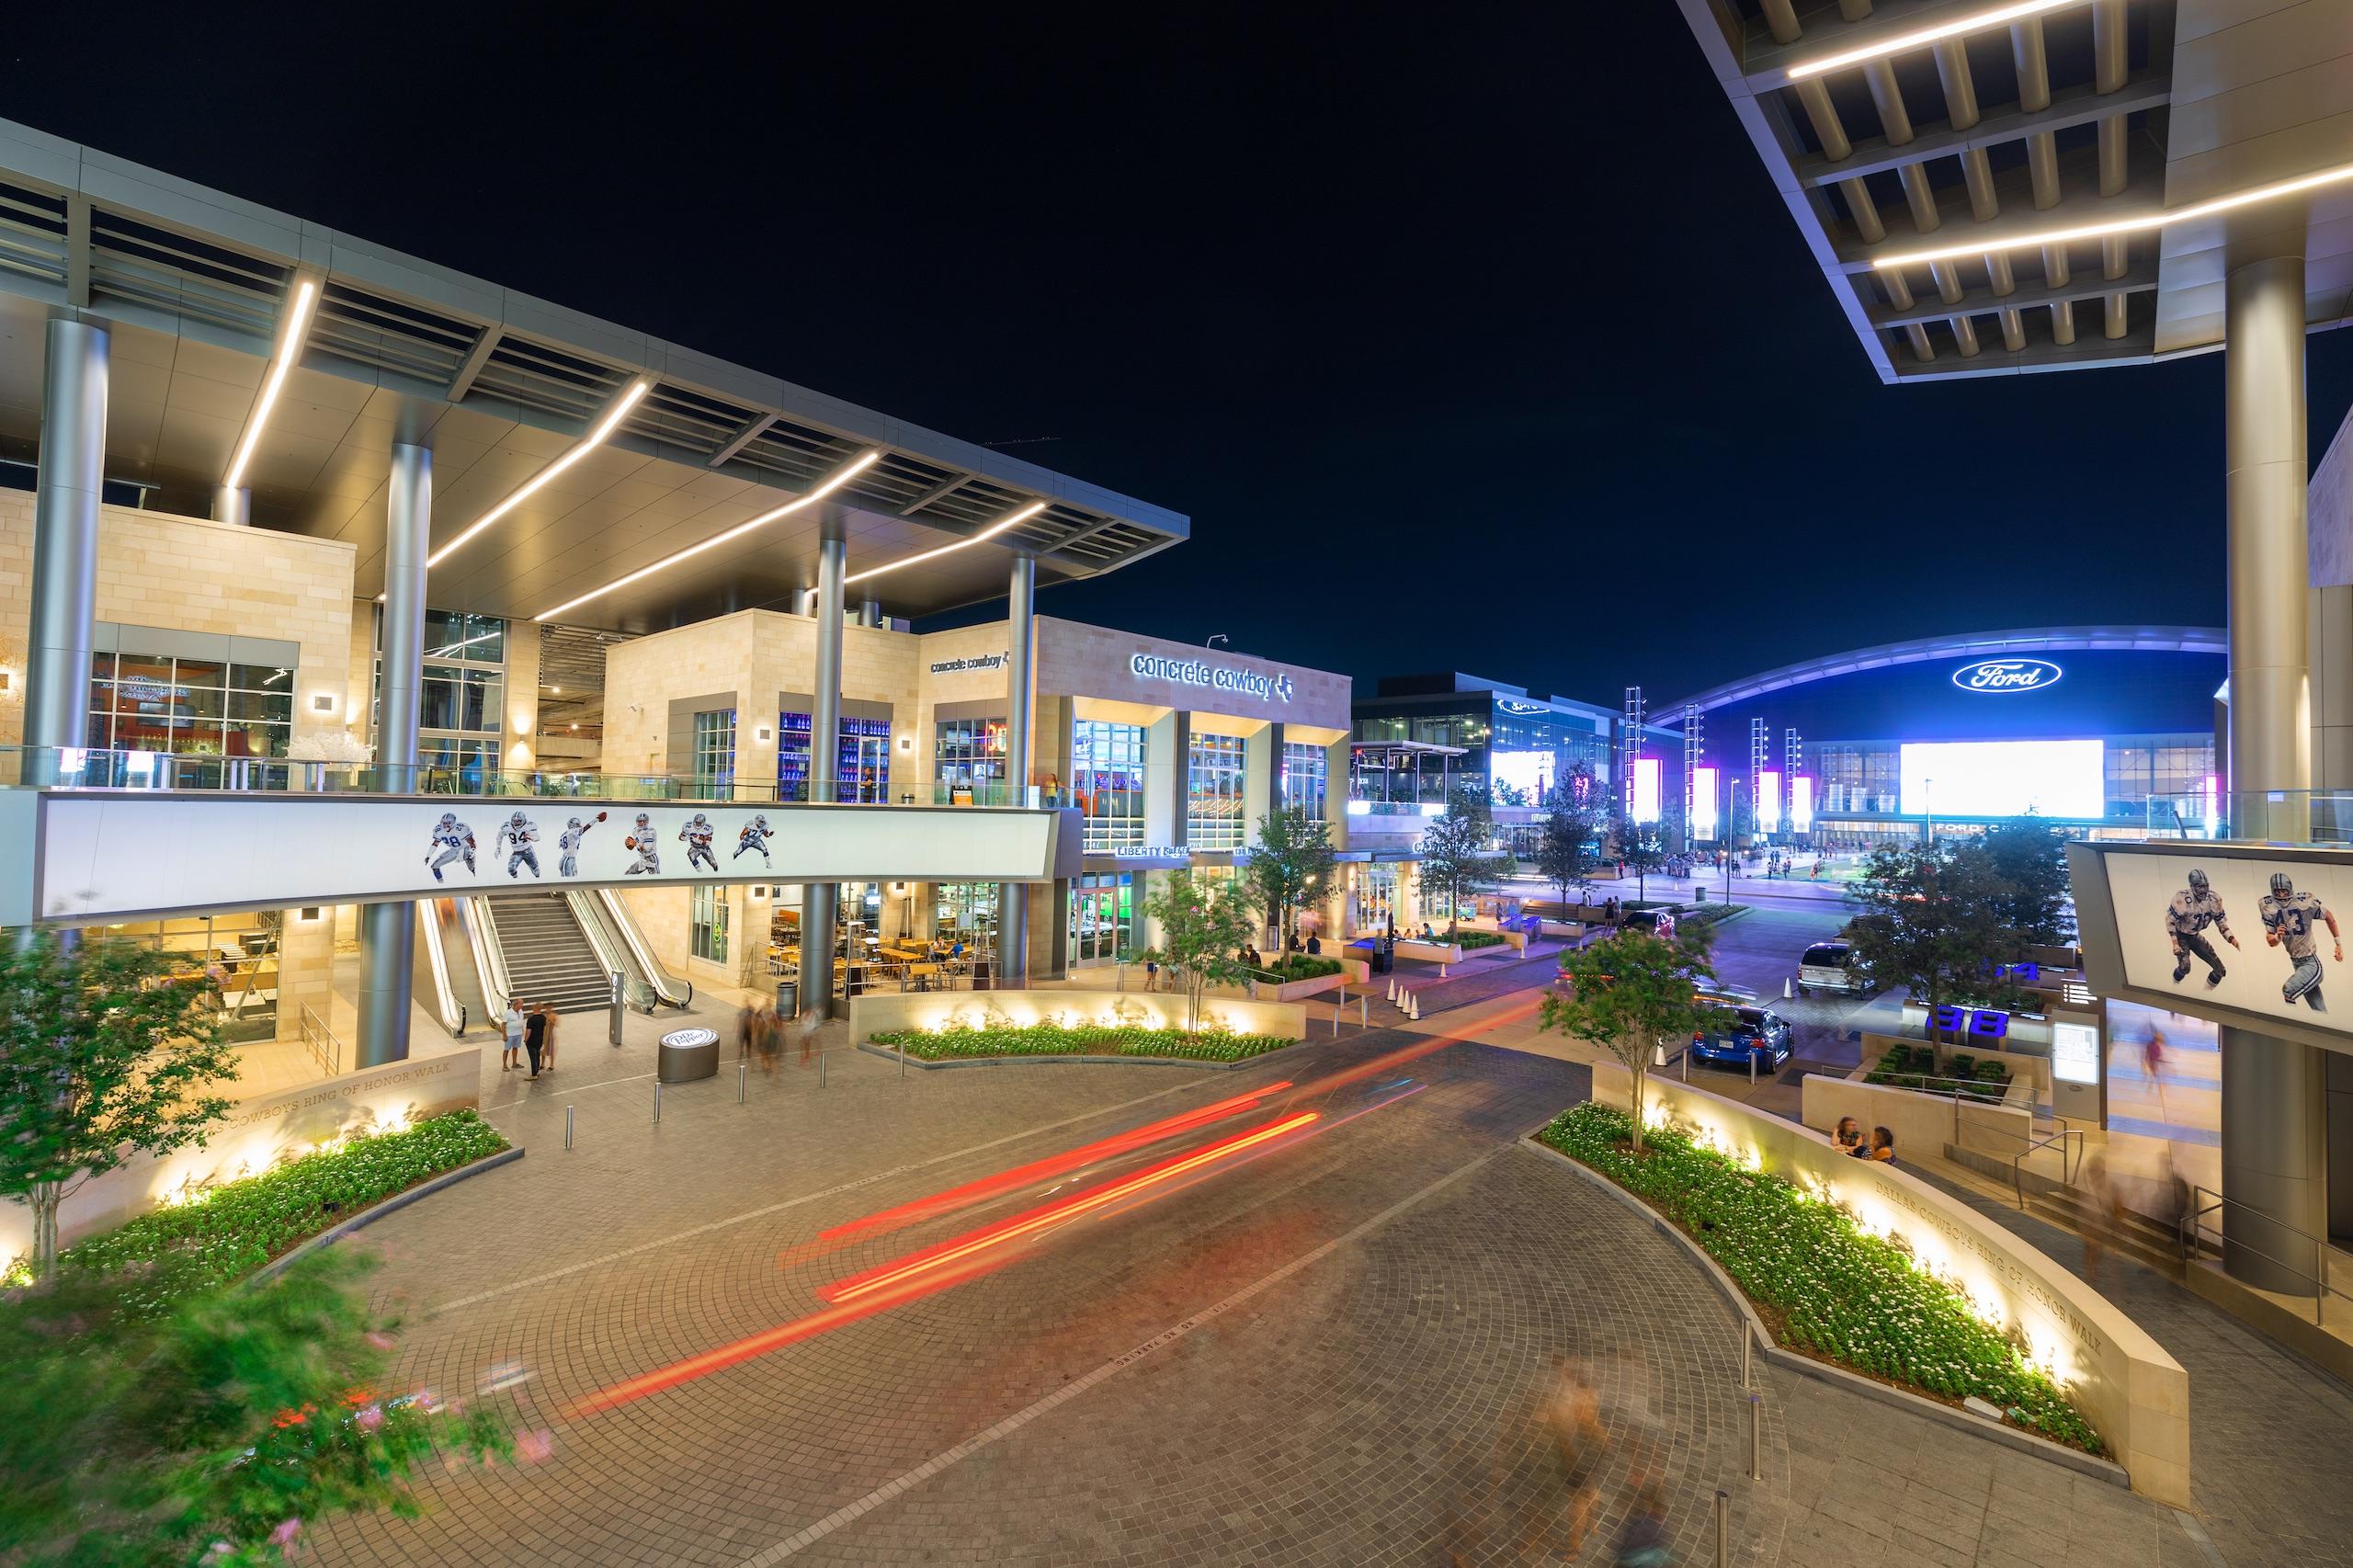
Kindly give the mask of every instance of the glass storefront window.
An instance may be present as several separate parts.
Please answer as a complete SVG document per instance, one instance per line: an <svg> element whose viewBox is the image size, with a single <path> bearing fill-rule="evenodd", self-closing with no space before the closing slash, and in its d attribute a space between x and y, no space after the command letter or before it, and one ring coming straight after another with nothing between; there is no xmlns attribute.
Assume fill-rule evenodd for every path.
<svg viewBox="0 0 2353 1568"><path fill-rule="evenodd" d="M1073 883L1068 911L1068 960L1073 966L1110 963L1133 944L1133 873L1083 874Z"/></svg>
<svg viewBox="0 0 2353 1568"><path fill-rule="evenodd" d="M975 939L985 942L995 932L997 912L997 883L942 883L938 889L937 935L943 940L963 939L969 947Z"/></svg>
<svg viewBox="0 0 2353 1568"><path fill-rule="evenodd" d="M1097 721L1076 721L1073 732L1073 787L1084 818L1084 847L1089 852L1103 852L1145 843L1145 760L1146 731L1141 726Z"/></svg>
<svg viewBox="0 0 2353 1568"><path fill-rule="evenodd" d="M889 801L889 758L892 727L889 720L845 718L839 721L839 747L836 762L837 800L868 803ZM779 713L778 764L779 799L790 801L808 801L813 720L808 712Z"/></svg>
<svg viewBox="0 0 2353 1568"><path fill-rule="evenodd" d="M1327 795L1327 755L1324 748L1316 744L1285 742L1282 754L1281 804L1285 810L1302 813L1312 819L1325 816Z"/></svg>
<svg viewBox="0 0 2353 1568"><path fill-rule="evenodd" d="M209 971L220 987L222 1021L228 1040L241 1043L275 1038L278 1004L281 913L271 911L134 923L106 927L103 935L155 949L172 956L176 971L190 975Z"/></svg>
<svg viewBox="0 0 2353 1568"><path fill-rule="evenodd" d="M231 757L280 757L287 752L292 710L292 671L157 655L98 653L93 658L88 744L94 749L157 752Z"/></svg>
<svg viewBox="0 0 2353 1568"><path fill-rule="evenodd" d="M693 715L691 769L694 789L700 794L724 793L732 790L735 762L736 711L732 710L699 711Z"/></svg>
<svg viewBox="0 0 2353 1568"><path fill-rule="evenodd" d="M692 888L690 903L690 949L694 957L722 963L727 961L729 950L729 903L724 887L700 883Z"/></svg>
<svg viewBox="0 0 2353 1568"><path fill-rule="evenodd" d="M1001 793L1006 778L1007 722L1001 719L941 719L937 725L936 779L952 791L972 790L979 804Z"/></svg>
<svg viewBox="0 0 2353 1568"><path fill-rule="evenodd" d="M1221 852L1240 849L1246 844L1247 825L1244 794L1245 767L1244 743L1239 736L1198 733L1189 737L1187 801L1188 847L1197 851Z"/></svg>
<svg viewBox="0 0 2353 1568"><path fill-rule="evenodd" d="M503 665L506 622L502 619L428 608L426 615L424 656L426 661L447 661Z"/></svg>

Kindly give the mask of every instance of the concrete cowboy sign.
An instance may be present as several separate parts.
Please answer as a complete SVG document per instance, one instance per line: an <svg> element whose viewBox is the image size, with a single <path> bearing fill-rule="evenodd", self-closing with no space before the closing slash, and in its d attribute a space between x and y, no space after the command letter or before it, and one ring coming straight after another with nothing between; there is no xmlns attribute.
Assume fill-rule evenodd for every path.
<svg viewBox="0 0 2353 1568"><path fill-rule="evenodd" d="M1951 672L1951 683L1962 690L1994 694L2006 694L2045 689L2059 683L2063 674L2061 666L2046 660L2026 658L1981 660L1959 666Z"/></svg>
<svg viewBox="0 0 2353 1568"><path fill-rule="evenodd" d="M968 656L929 664L928 672L934 676L976 670L998 670L1004 668L1009 656L1006 651Z"/></svg>
<svg viewBox="0 0 2353 1568"><path fill-rule="evenodd" d="M1141 677L1170 681L1288 702L1293 693L1293 684L1286 674L1269 676L1235 666L1140 653L1131 658L1131 672Z"/></svg>

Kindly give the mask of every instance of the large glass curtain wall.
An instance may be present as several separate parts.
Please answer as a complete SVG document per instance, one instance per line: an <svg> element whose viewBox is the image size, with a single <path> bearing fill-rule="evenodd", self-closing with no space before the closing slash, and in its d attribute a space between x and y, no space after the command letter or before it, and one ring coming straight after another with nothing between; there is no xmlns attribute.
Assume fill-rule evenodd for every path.
<svg viewBox="0 0 2353 1568"><path fill-rule="evenodd" d="M1245 742L1238 736L1196 733L1189 738L1187 795L1188 846L1196 851L1220 852L1241 849L1246 844L1247 829L1245 798Z"/></svg>
<svg viewBox="0 0 2353 1568"><path fill-rule="evenodd" d="M1133 873L1083 874L1073 884L1069 904L1069 962L1074 966L1111 963L1133 944Z"/></svg>
<svg viewBox="0 0 2353 1568"><path fill-rule="evenodd" d="M1323 745L1286 742L1282 752L1281 802L1285 810L1303 813L1312 819L1325 815L1327 798L1327 754Z"/></svg>
<svg viewBox="0 0 2353 1568"><path fill-rule="evenodd" d="M94 654L88 743L92 748L239 758L284 756L288 748L292 706L292 670L130 652Z"/></svg>
<svg viewBox="0 0 2353 1568"><path fill-rule="evenodd" d="M987 803L1001 797L1006 779L1007 722L1001 719L940 719L937 726L936 755L937 779L959 803Z"/></svg>
<svg viewBox="0 0 2353 1568"><path fill-rule="evenodd" d="M1083 812L1085 850L1103 853L1145 843L1145 730L1141 726L1097 721L1077 721L1073 731L1073 786Z"/></svg>
<svg viewBox="0 0 2353 1568"><path fill-rule="evenodd" d="M428 609L426 616L418 746L419 763L426 768L456 769L465 775L468 788L477 787L482 775L500 768L507 623L504 619ZM370 717L371 735L381 714L381 610L374 618L377 652Z"/></svg>

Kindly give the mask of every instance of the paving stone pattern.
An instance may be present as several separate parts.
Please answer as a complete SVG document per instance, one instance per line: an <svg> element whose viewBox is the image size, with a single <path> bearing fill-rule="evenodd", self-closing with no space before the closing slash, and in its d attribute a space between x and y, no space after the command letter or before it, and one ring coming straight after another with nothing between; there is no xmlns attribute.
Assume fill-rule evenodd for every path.
<svg viewBox="0 0 2353 1568"><path fill-rule="evenodd" d="M521 1367L521 1419L554 1428L555 1457L540 1466L433 1472L424 1520L347 1519L319 1531L306 1558L318 1563L1376 1563L1561 1562L1559 1476L1532 1413L1563 1354L1589 1367L1613 1443L1584 1562L1607 1562L1637 1463L1663 1480L1681 1562L1713 1562L1712 1493L1728 1489L1741 1563L1889 1562L1892 1545L1927 1562L2193 1562L2170 1514L1807 1379L1765 1373L1766 1481L1747 1483L1745 1411L1733 1321L1683 1253L1575 1174L1511 1143L1587 1088L1575 1063L1461 1043L1317 1100L1322 1131L1140 1207L1069 1226L993 1274L591 1417L563 1419L566 1404L619 1381L810 1313L819 1285L1036 1200L1038 1194L828 1253L810 1244L825 1227L1257 1085L1312 1080L1422 1037L1383 1030L1290 1050L1232 1074L1075 1065L910 1075L852 1051L816 1076L790 1067L733 1103L734 1076L672 1090L657 1129L644 1081L589 1086L637 1056L573 1034L556 1079L507 1086L497 1116L530 1156L392 1217L369 1233L389 1252L382 1288L412 1310L404 1371L450 1394L472 1392L495 1366ZM579 1146L561 1150L562 1103L580 1105ZM2038 1505L2057 1496L2072 1509L2063 1530Z"/></svg>

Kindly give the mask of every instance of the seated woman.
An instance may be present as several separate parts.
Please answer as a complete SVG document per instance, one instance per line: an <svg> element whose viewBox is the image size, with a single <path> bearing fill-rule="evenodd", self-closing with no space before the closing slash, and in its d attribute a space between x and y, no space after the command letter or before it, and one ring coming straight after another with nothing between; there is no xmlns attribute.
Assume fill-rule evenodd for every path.
<svg viewBox="0 0 2353 1568"><path fill-rule="evenodd" d="M1870 1147L1866 1158L1872 1161L1895 1164L1895 1141L1891 1130L1884 1126L1875 1126L1872 1131Z"/></svg>
<svg viewBox="0 0 2353 1568"><path fill-rule="evenodd" d="M1834 1144L1839 1152L1856 1158L1868 1158L1869 1150L1859 1123L1853 1116L1846 1116L1839 1119L1833 1138Z"/></svg>

